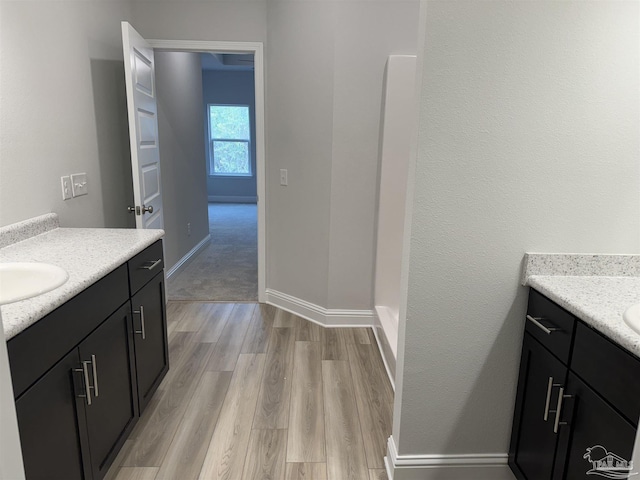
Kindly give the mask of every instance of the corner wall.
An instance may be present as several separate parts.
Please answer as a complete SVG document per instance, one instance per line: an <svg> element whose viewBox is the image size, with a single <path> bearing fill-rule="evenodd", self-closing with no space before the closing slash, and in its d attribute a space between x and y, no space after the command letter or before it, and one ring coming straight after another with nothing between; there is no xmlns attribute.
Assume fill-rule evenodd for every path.
<svg viewBox="0 0 640 480"><path fill-rule="evenodd" d="M401 460L439 461L440 468L461 466L467 454L477 461L482 454L495 455L491 468L506 467L527 292L519 283L521 260L525 251L628 253L640 253L640 128L638 2L524 2L422 1L421 83L419 132L413 194L406 322L401 320L399 363L393 434ZM396 478L433 478L415 467L412 475ZM483 468L456 478L479 478Z"/></svg>

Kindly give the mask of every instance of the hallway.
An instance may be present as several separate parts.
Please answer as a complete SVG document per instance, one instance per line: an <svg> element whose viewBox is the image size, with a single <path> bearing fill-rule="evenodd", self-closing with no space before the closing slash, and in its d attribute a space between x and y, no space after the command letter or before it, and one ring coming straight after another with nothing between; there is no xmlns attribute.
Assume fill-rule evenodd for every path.
<svg viewBox="0 0 640 480"><path fill-rule="evenodd" d="M106 480L284 479L361 480L387 479L383 461L391 428L393 392L387 377L371 330L364 328L326 329L270 305L250 303L169 302L167 314L169 337L170 370L107 475Z"/></svg>
<svg viewBox="0 0 640 480"><path fill-rule="evenodd" d="M208 203L210 239L210 243L191 259L183 270L172 276L167 282L167 296L169 300L212 301L258 301L257 242L257 204Z"/></svg>

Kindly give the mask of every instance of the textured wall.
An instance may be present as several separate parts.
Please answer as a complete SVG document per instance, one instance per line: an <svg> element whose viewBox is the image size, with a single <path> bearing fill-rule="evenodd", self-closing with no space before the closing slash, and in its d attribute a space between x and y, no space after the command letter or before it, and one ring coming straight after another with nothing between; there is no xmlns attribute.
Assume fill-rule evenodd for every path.
<svg viewBox="0 0 640 480"><path fill-rule="evenodd" d="M527 291L517 283L524 251L640 253L639 65L638 2L527 2L423 1L423 31L419 133L412 213L406 322L401 323L400 376L393 433L401 454L506 453L508 448Z"/></svg>

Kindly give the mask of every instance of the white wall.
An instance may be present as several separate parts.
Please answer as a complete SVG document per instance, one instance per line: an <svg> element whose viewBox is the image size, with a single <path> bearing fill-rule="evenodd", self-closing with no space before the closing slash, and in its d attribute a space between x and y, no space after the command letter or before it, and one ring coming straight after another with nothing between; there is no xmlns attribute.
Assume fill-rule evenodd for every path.
<svg viewBox="0 0 640 480"><path fill-rule="evenodd" d="M130 18L129 2L109 1L83 2L15 1L0 4L0 105L0 225L9 224L52 211L58 213L62 226L99 226L122 227L130 225L133 219L126 211L132 192L126 125L122 120L126 115L126 103L119 22ZM84 171L88 175L89 195L62 202L60 176Z"/></svg>
<svg viewBox="0 0 640 480"><path fill-rule="evenodd" d="M401 289L401 270L403 255L405 227L405 210L409 163L413 130L415 126L415 96L416 56L402 55L393 55L388 58L385 71L383 114L380 143L380 173L376 235L375 279L374 300L379 321L395 358L397 351L397 338L400 304L403 299Z"/></svg>
<svg viewBox="0 0 640 480"><path fill-rule="evenodd" d="M639 44L637 2L529 2L423 1L422 50L419 133L412 213L406 322L401 322L401 342L393 435L402 454L506 453L508 448L527 292L517 285L524 251L640 253Z"/></svg>
<svg viewBox="0 0 640 480"><path fill-rule="evenodd" d="M199 53L177 52L155 52L156 83L157 89L159 138L163 196L166 264L169 269L209 234L206 177L205 152L203 142L204 120L202 114L203 97L201 63ZM188 233L187 223L191 223L191 234Z"/></svg>

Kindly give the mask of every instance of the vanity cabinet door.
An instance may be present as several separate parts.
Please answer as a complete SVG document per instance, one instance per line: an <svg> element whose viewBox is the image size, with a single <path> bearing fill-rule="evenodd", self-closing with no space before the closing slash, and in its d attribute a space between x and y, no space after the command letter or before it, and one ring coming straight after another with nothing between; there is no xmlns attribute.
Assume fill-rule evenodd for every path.
<svg viewBox="0 0 640 480"><path fill-rule="evenodd" d="M626 478L623 474L623 470L606 470L623 461L630 461L635 441L636 429L611 406L574 374L570 372L566 391L567 397L562 408L562 419L566 424L561 426L562 434L557 455L562 468L555 478L575 480L594 478ZM611 467L601 466L593 463L602 460L611 463ZM607 476L611 471L614 476Z"/></svg>
<svg viewBox="0 0 640 480"><path fill-rule="evenodd" d="M534 480L551 480L553 471L558 435L555 430L555 411L561 387L565 386L567 367L526 332L523 346L509 459L510 466L519 479Z"/></svg>
<svg viewBox="0 0 640 480"><path fill-rule="evenodd" d="M137 403L135 393L135 374L133 366L133 337L132 320L129 305L125 304L111 316L79 345L80 360L89 371L89 392L91 404L89 398L85 399L87 428L90 448L90 462L94 480L103 478L121 446L125 441L137 418Z"/></svg>
<svg viewBox="0 0 640 480"><path fill-rule="evenodd" d="M78 350L74 349L62 359L20 397L16 400L16 406L25 471L27 480L45 480L58 479L73 480L90 478L90 473L83 470L83 452L88 452L85 425L84 399L76 397L83 394L84 390L82 375L75 371L81 365Z"/></svg>
<svg viewBox="0 0 640 480"><path fill-rule="evenodd" d="M168 370L169 366L168 347L165 311L164 284L164 275L162 271L133 296L131 300L133 313L134 325L135 358L136 364L138 396L140 414L143 411Z"/></svg>

